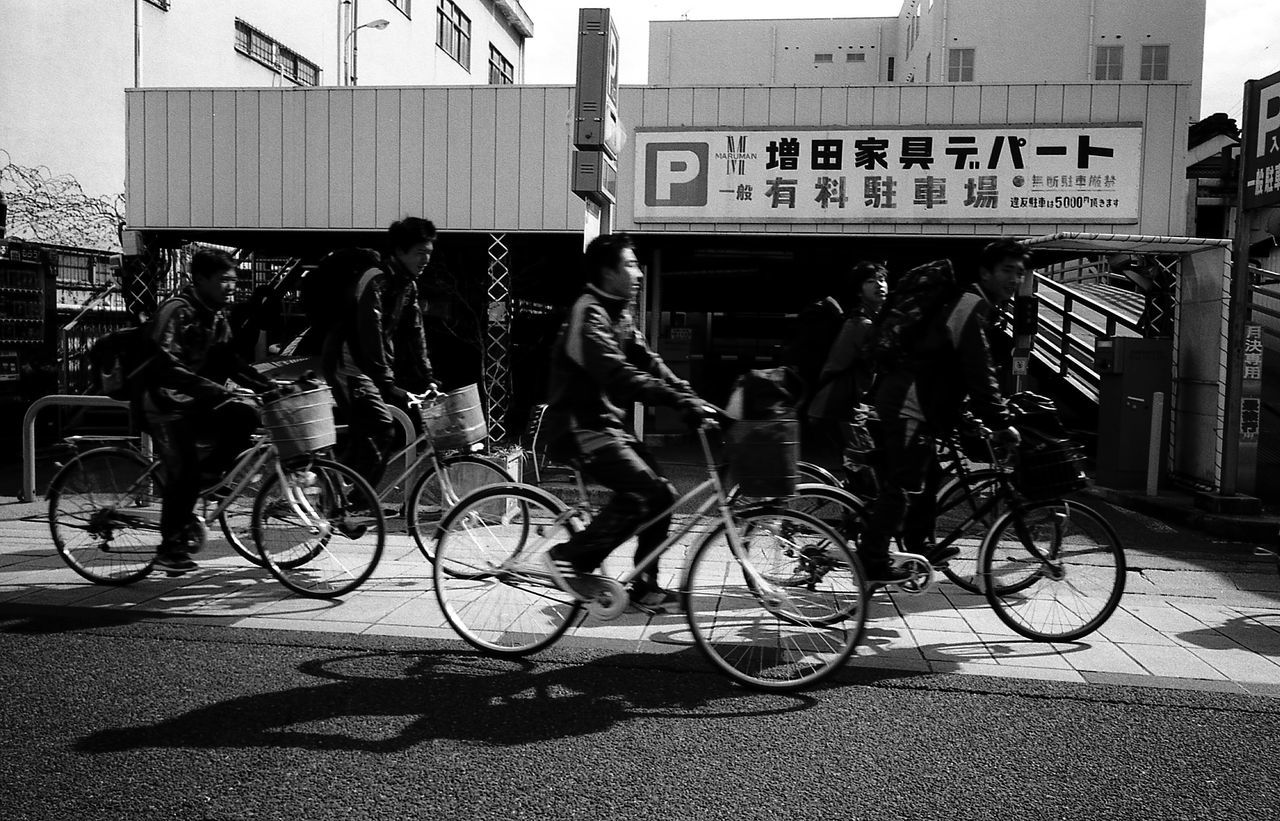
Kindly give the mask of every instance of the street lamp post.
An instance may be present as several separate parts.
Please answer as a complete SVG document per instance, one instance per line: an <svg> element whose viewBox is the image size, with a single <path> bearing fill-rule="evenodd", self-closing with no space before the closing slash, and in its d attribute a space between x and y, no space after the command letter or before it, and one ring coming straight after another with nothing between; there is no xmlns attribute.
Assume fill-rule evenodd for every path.
<svg viewBox="0 0 1280 821"><path fill-rule="evenodd" d="M386 28L391 22L385 19L378 19L357 26L347 34L346 39L350 44L349 70L346 84L353 86L357 85L357 64L358 42L357 34L359 30L366 27L381 30Z"/></svg>

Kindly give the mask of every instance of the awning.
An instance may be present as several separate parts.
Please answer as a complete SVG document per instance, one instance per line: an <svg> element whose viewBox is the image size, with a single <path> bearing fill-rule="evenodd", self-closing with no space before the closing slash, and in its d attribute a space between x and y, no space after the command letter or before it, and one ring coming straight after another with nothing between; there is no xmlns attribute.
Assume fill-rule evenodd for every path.
<svg viewBox="0 0 1280 821"><path fill-rule="evenodd" d="M1194 253L1215 248L1230 248L1232 240L1210 238L1088 233L1057 233L1031 238L1023 241L1025 245L1033 246L1038 250L1052 250L1075 251L1090 253L1176 254Z"/></svg>

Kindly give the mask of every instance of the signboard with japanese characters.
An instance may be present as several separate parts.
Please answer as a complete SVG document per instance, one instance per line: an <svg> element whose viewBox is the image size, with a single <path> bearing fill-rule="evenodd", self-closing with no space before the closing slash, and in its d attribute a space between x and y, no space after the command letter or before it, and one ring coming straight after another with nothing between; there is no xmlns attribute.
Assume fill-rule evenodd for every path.
<svg viewBox="0 0 1280 821"><path fill-rule="evenodd" d="M1245 94L1249 96L1249 115L1245 125L1242 152L1244 163L1244 177L1243 206L1248 209L1280 204L1280 71L1263 79L1247 82Z"/></svg>
<svg viewBox="0 0 1280 821"><path fill-rule="evenodd" d="M949 127L916 129L853 128L832 130L798 128L674 130L637 130L634 141L636 153L635 219L639 222L986 222L1125 223L1139 221L1142 127L1075 126Z"/></svg>
<svg viewBox="0 0 1280 821"><path fill-rule="evenodd" d="M1241 443L1255 442L1259 440L1261 416L1261 388L1263 351L1262 330L1260 325L1249 324L1245 326L1243 356L1240 438Z"/></svg>

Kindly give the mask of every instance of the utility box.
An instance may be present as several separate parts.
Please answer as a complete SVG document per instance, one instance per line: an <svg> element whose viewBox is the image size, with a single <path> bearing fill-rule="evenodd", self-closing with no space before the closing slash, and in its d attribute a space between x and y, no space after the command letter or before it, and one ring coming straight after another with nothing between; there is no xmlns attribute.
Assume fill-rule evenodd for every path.
<svg viewBox="0 0 1280 821"><path fill-rule="evenodd" d="M1157 466L1163 467L1168 449L1172 378L1172 340L1119 337L1103 337L1095 341L1095 367L1100 375L1096 481L1101 485L1119 488L1144 487L1146 480L1151 434L1153 396L1162 392L1164 398Z"/></svg>

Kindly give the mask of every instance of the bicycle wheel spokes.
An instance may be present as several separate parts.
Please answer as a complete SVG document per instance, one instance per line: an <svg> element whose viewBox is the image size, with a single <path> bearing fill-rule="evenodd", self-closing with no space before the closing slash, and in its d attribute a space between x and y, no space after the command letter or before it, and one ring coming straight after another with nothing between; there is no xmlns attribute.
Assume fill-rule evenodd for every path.
<svg viewBox="0 0 1280 821"><path fill-rule="evenodd" d="M966 477L948 485L939 495L935 531L939 540L949 539L949 545L960 549L959 555L951 558L943 572L952 582L971 593L981 593L978 559L980 548L988 530L1005 510L1003 505L991 503L996 499L1000 484L997 472L991 469L970 472Z"/></svg>
<svg viewBox="0 0 1280 821"><path fill-rule="evenodd" d="M1033 640L1066 641L1078 639L1101 626L1117 607L1124 590L1125 561L1122 548L1113 530L1094 510L1071 502L1040 502L1005 518L992 533L990 547L983 559L988 601L1001 619L1017 633Z"/></svg>
<svg viewBox="0 0 1280 821"><path fill-rule="evenodd" d="M448 622L464 640L481 650L501 655L523 655L547 647L565 632L582 605L559 589L540 571L540 561L548 548L566 541L572 536L561 502L535 489L503 487L478 491L462 500L442 522L435 545L434 579L437 599Z"/></svg>
<svg viewBox="0 0 1280 821"><path fill-rule="evenodd" d="M258 492L269 473L263 468L248 477L249 481L237 496L218 517L221 529L230 547L237 553L251 563L261 566L263 562L254 545L252 527L254 503ZM244 460L250 457L252 449L241 454L237 461L237 466L245 466ZM233 478L233 484L242 478L242 474L238 473Z"/></svg>
<svg viewBox="0 0 1280 821"><path fill-rule="evenodd" d="M685 592L687 617L697 643L714 665L742 684L768 689L790 689L816 682L838 668L853 651L862 634L866 616L865 590L860 566L838 534L816 520L794 512L778 511L746 515L735 522L744 553L736 556L725 528L717 528L698 545L689 566Z"/></svg>
<svg viewBox="0 0 1280 821"><path fill-rule="evenodd" d="M354 590L372 574L382 553L385 539L385 523L373 492L365 481L344 465L317 459L309 465L285 472L285 484L275 474L266 480L255 503L253 530L260 554L273 575L287 587L301 595L318 598L338 597Z"/></svg>
<svg viewBox="0 0 1280 821"><path fill-rule="evenodd" d="M55 478L49 494L49 521L56 548L66 563L81 576L96 583L119 585L137 581L150 571L160 539L158 526L161 508L160 481L149 469L149 463L138 454L127 449L109 448L86 452L68 463Z"/></svg>
<svg viewBox="0 0 1280 821"><path fill-rule="evenodd" d="M467 455L446 460L442 464L443 477L433 469L423 475L412 491L407 513L407 523L419 549L429 561L434 561L434 531L442 516L462 498L480 488L512 481L511 477L498 465L482 457Z"/></svg>

